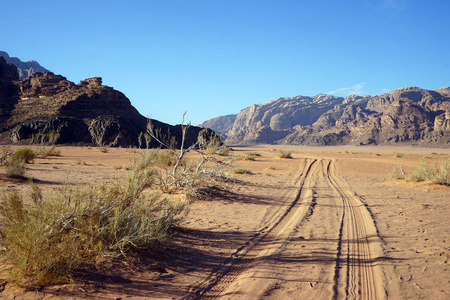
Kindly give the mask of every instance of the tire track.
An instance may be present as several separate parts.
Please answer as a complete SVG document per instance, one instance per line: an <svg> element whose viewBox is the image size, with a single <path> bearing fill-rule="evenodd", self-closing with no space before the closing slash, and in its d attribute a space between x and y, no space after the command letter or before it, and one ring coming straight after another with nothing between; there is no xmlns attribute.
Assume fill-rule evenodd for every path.
<svg viewBox="0 0 450 300"><path fill-rule="evenodd" d="M280 216L253 236L253 237L222 263L221 268L212 272L207 278L195 286L190 288L190 296L183 299L211 299L215 298L228 286L236 279L239 274L255 265L262 256L258 254L267 248L280 234L301 221L313 213L315 202L310 199L309 194L305 195L304 187L306 182L311 179L311 175L313 168L317 168L317 159L310 159L304 169L298 180L298 191L295 198Z"/></svg>
<svg viewBox="0 0 450 300"><path fill-rule="evenodd" d="M323 160L326 177L333 188L341 197L343 210L340 225L333 288L333 299L386 299L386 293L383 284L383 275L376 263L376 259L381 256L382 251L381 246L381 240L378 234L378 230L371 214L361 199L351 192L336 174L336 168L333 160Z"/></svg>

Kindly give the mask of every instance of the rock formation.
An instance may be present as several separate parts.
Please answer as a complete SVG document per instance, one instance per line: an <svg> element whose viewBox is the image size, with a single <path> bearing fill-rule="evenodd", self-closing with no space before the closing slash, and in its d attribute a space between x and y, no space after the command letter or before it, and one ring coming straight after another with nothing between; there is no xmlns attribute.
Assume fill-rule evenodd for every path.
<svg viewBox="0 0 450 300"><path fill-rule="evenodd" d="M98 77L87 79L78 84L68 81L65 77L48 72L31 74L27 79L18 80L17 70L12 64L7 64L4 58L0 56L0 143L40 143L44 142L70 144L89 144L105 146L146 146L142 133L146 131L148 120L137 111L131 104L129 99L121 92L102 84L102 79ZM181 126L172 126L152 119L152 123L157 130L167 135L174 136L179 145L181 144ZM196 141L200 132L209 136L213 132L197 127L191 127L187 135L186 142L188 146ZM156 141L152 141L150 146L159 146Z"/></svg>
<svg viewBox="0 0 450 300"><path fill-rule="evenodd" d="M48 70L43 67L36 61L32 60L25 62L21 61L19 58L15 57L10 57L7 52L1 51L0 52L0 57L4 57L7 63L15 65L17 68L18 74L20 79L23 79L28 77L32 75L33 73L38 72L49 72Z"/></svg>
<svg viewBox="0 0 450 300"><path fill-rule="evenodd" d="M214 127L229 144L271 143L315 145L339 145L394 144L399 143L421 145L450 146L450 88L441 88L433 91L421 89L416 87L405 87L377 96L358 96L352 95L345 98L331 96L320 94L313 97L307 97L299 96L291 98L282 98L259 105L253 105L244 109L236 115L234 123L224 128L220 128L221 117L210 120L201 125Z"/></svg>

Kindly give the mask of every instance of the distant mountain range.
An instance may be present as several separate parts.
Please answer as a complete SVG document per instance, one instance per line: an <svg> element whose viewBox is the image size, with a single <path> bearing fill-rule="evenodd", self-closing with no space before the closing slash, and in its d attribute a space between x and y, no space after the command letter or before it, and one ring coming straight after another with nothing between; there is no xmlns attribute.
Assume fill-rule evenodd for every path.
<svg viewBox="0 0 450 300"><path fill-rule="evenodd" d="M405 87L377 96L360 96L352 95L345 98L321 94L312 97L302 96L275 99L264 104L255 104L241 110L238 114L219 117L204 122L200 126L210 128L219 134L227 144L253 144L260 143L283 144L320 145L378 145L401 144L450 147L450 88L446 87L435 90L427 90L416 87Z"/></svg>
<svg viewBox="0 0 450 300"><path fill-rule="evenodd" d="M145 134L148 120L137 111L131 104L130 100L121 92L102 84L102 78L96 77L87 79L75 84L64 77L50 72L36 72L24 79L19 79L18 69L15 65L7 63L4 57L0 57L0 144L14 143L25 144L47 143L64 144L86 144L100 146L119 146L123 147L136 146L145 147L148 141L151 148L160 146L155 140L145 139ZM151 120L155 130L168 139L172 137L181 146L181 125L174 126L154 120ZM211 135L211 131L203 128L192 126L186 134L185 146L189 146L196 141L199 134L204 134L207 140Z"/></svg>
<svg viewBox="0 0 450 300"><path fill-rule="evenodd" d="M15 57L10 57L7 52L1 51L0 52L0 56L5 58L6 62L6 63L15 65L16 66L18 71L19 79L24 79L32 75L33 73L38 72L49 72L49 70L48 70L43 67L36 61L32 60L25 62L21 61L19 58Z"/></svg>

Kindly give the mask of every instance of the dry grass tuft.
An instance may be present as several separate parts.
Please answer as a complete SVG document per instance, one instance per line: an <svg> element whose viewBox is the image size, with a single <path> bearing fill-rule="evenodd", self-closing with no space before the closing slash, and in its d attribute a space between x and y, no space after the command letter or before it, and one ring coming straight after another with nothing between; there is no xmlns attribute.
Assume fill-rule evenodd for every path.
<svg viewBox="0 0 450 300"><path fill-rule="evenodd" d="M233 168L233 173L236 174L250 174L251 172L250 170L241 168L235 168L234 170Z"/></svg>
<svg viewBox="0 0 450 300"><path fill-rule="evenodd" d="M37 151L36 155L43 158L51 156L60 156L61 154L61 150L59 149L54 145L49 148L44 147L40 147Z"/></svg>
<svg viewBox="0 0 450 300"><path fill-rule="evenodd" d="M278 150L277 155L278 158L288 158L288 159L292 158L292 151L288 150Z"/></svg>
<svg viewBox="0 0 450 300"><path fill-rule="evenodd" d="M443 185L450 186L450 160L444 161L441 165L437 165L437 164L433 167L429 165L428 160L423 159L409 176L403 169L403 166L396 168L392 171L388 177L388 179L402 179L408 181L413 181L417 182L426 181Z"/></svg>
<svg viewBox="0 0 450 300"><path fill-rule="evenodd" d="M114 256L124 256L129 251L141 248L146 248L165 240L169 228L178 224L184 215L187 202L163 196L147 189L155 179L154 171L148 168L142 169L134 168L126 180L110 185L102 185L83 189L77 188L71 190L67 187L54 194L43 195L36 185L32 185L31 198L34 202L30 205L25 205L20 194L16 192L12 192L4 198L0 207L0 215L2 219L0 234L4 254L2 257L12 266L9 280L21 286L45 285L69 282L74 271L81 263L95 263L97 257Z"/></svg>
<svg viewBox="0 0 450 300"><path fill-rule="evenodd" d="M394 157L401 158L404 156L404 153L398 152L393 152Z"/></svg>

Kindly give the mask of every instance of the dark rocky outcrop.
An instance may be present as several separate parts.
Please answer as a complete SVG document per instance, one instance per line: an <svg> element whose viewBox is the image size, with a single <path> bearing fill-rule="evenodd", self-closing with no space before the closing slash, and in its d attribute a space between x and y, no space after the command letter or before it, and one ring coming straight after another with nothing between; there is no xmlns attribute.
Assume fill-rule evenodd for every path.
<svg viewBox="0 0 450 300"><path fill-rule="evenodd" d="M1 51L0 52L0 57L4 57L7 63L15 65L17 67L17 71L20 79L22 79L26 78L30 76L36 72L48 72L50 71L41 66L38 62L33 60L25 62L21 61L19 58L15 57L10 57L7 52Z"/></svg>
<svg viewBox="0 0 450 300"><path fill-rule="evenodd" d="M398 143L419 145L450 146L450 88L441 88L433 91L421 89L416 87L405 87L377 96L358 96L352 95L345 98L329 96L321 94L313 97L280 98L261 105L255 105L246 108L236 115L235 122L222 131L217 125L221 122L220 117L215 119L216 129L228 143L271 143L317 145L339 145L394 144ZM211 124L211 120L201 125Z"/></svg>
<svg viewBox="0 0 450 300"><path fill-rule="evenodd" d="M146 146L145 141L139 141L146 130L148 120L137 111L131 104L130 100L121 92L102 84L102 79L98 77L87 79L78 84L68 81L65 77L48 72L31 74L27 79L18 80L17 69L0 58L0 143L36 143L47 142L63 144L89 144L105 146ZM153 126L161 132L175 137L176 142L181 145L181 126L172 126L152 119ZM211 135L212 131L196 127L191 127L187 135L186 143L189 145L195 142L199 133ZM152 141L150 147L160 146L156 141Z"/></svg>

